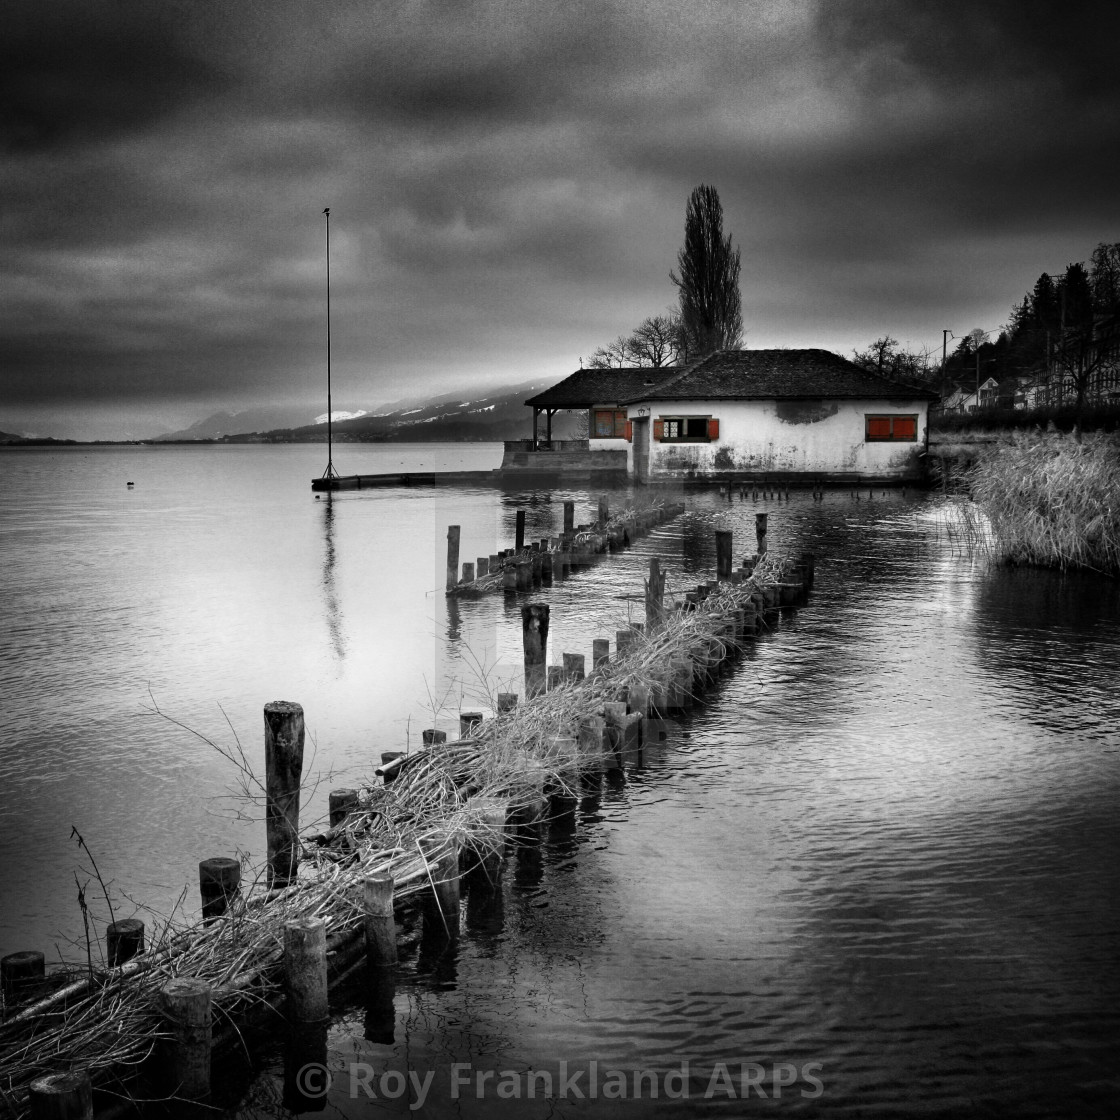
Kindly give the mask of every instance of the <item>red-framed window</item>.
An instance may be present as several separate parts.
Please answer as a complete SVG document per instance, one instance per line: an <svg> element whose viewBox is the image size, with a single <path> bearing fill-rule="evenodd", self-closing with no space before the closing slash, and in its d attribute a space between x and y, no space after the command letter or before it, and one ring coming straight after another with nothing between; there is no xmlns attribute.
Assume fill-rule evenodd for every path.
<svg viewBox="0 0 1120 1120"><path fill-rule="evenodd" d="M627 410L599 409L592 409L591 414L591 422L589 428L591 438L626 438Z"/></svg>
<svg viewBox="0 0 1120 1120"><path fill-rule="evenodd" d="M719 420L708 416L672 416L658 418L654 423L654 439L661 442L711 442L719 439Z"/></svg>
<svg viewBox="0 0 1120 1120"><path fill-rule="evenodd" d="M865 442L913 442L917 440L918 418L916 414L865 414Z"/></svg>

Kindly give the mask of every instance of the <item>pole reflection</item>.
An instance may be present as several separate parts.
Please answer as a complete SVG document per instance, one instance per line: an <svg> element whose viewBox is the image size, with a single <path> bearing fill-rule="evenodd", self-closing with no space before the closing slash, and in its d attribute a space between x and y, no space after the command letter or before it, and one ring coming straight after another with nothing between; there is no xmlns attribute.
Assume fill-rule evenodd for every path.
<svg viewBox="0 0 1120 1120"><path fill-rule="evenodd" d="M332 651L336 659L340 661L344 659L346 652L346 645L342 627L341 611L338 598L336 574L337 560L334 519L335 515L332 494L328 489L326 501L323 505L324 515L324 558L321 582L323 591L327 628Z"/></svg>

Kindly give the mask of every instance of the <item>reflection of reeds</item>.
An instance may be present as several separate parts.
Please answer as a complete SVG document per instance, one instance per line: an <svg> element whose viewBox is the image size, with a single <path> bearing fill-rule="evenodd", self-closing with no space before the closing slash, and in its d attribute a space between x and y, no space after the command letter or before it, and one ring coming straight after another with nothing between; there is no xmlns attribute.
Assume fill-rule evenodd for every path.
<svg viewBox="0 0 1120 1120"><path fill-rule="evenodd" d="M731 640L726 613L745 604L753 593L780 574L779 558L764 557L751 580L720 586L692 610L670 613L654 634L637 634L624 656L614 658L580 681L571 681L485 721L472 738L412 754L390 786L371 785L361 791L359 807L322 837L305 839L299 881L280 891L268 892L262 871L227 913L211 923L175 928L168 922L147 951L120 967L71 973L68 984L32 1006L14 1012L0 1027L0 1099L3 1113L16 1118L26 1114L28 1086L35 1078L61 1070L86 1069L102 1086L143 1062L163 1033L157 1003L159 990L171 977L194 976L212 985L216 1027L235 1022L254 1005L278 994L285 924L295 918L322 917L337 948L362 928L362 879L383 870L394 876L396 900L403 901L430 890L439 852L453 845L484 853L504 842L493 821L493 799L502 799L512 814L539 803L545 789L573 790L581 764L579 727L635 684L654 689L664 686L666 665L678 654L691 654L702 665L719 661Z"/></svg>
<svg viewBox="0 0 1120 1120"><path fill-rule="evenodd" d="M1037 432L1029 435L1017 434L1011 440L983 452L970 472L971 497L986 521L985 527L965 508L964 527L971 543L989 551L1000 561L1013 564L1036 564L1064 569L1081 568L1120 573L1120 440L1100 433L1081 436Z"/></svg>

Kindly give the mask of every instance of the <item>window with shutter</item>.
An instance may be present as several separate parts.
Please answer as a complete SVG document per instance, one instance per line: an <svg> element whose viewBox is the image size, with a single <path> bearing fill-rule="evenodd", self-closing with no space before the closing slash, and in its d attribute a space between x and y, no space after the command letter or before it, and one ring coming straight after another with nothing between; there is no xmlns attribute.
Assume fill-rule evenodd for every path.
<svg viewBox="0 0 1120 1120"><path fill-rule="evenodd" d="M656 421L654 426L655 438L665 442L709 442L713 437L711 433L711 418L706 416L675 416L673 417L664 417ZM716 431L718 437L718 421Z"/></svg>
<svg viewBox="0 0 1120 1120"><path fill-rule="evenodd" d="M886 442L891 441L914 442L917 438L917 416L912 414L897 415L869 414L865 416L865 442Z"/></svg>

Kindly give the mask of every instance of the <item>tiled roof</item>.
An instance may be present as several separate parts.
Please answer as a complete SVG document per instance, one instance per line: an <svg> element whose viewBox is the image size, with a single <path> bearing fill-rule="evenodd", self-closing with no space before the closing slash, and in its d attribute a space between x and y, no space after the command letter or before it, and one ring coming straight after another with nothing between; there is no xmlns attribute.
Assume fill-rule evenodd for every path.
<svg viewBox="0 0 1120 1120"><path fill-rule="evenodd" d="M655 385L680 372L680 367L581 369L549 389L526 400L524 404L539 408L584 408L599 404L614 404L648 391Z"/></svg>
<svg viewBox="0 0 1120 1120"><path fill-rule="evenodd" d="M620 398L625 403L652 400L845 398L936 399L939 395L931 389L904 384L866 370L831 352L819 349L721 350L658 381L656 385L639 387L631 396ZM609 371L629 373L637 371Z"/></svg>

